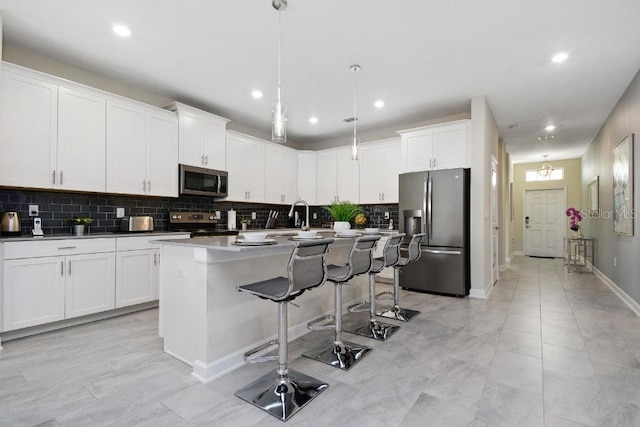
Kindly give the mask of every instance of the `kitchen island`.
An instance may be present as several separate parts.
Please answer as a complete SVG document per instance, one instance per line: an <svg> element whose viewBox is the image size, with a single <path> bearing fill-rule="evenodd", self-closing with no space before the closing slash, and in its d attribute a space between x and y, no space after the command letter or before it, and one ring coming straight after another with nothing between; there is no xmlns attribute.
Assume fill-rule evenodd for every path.
<svg viewBox="0 0 640 427"><path fill-rule="evenodd" d="M198 239L175 239L158 241L162 246L162 259L160 271L160 296L159 331L164 340L164 351L193 367L192 375L205 384L242 365L244 352L277 337L277 305L269 300L264 300L236 291L238 286L280 276L287 276L287 263L293 248L291 237L275 236L275 244L262 246L238 246L234 235ZM328 283L299 296L289 311L289 336L291 340L308 333L307 322L333 312L333 284ZM368 279L365 275L353 279L343 290L343 309L351 303L368 299ZM336 238L327 258L328 263L343 264L353 243L353 238Z"/></svg>

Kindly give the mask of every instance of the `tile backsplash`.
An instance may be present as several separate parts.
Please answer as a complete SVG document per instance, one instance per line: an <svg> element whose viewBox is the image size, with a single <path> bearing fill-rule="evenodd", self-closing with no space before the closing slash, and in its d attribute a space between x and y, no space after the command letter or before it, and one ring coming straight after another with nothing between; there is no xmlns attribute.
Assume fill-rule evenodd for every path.
<svg viewBox="0 0 640 427"><path fill-rule="evenodd" d="M236 209L237 227L240 228L240 220L244 218L250 219L252 212L256 212L256 220L252 220L249 229L264 229L270 209L279 212L276 227L293 227L293 219L288 219L289 205L278 205L221 201L208 197L183 195L177 198L136 196L15 189L0 189L0 211L17 211L21 219L22 235L28 235L32 226L31 219L28 215L29 205L38 205L43 228L45 235L59 234L71 234L71 226L66 219L76 216L86 216L95 219L89 229L89 233L105 233L119 231L120 219L116 217L116 208L124 208L126 215L149 215L153 217L156 230L165 231L168 227L168 211L185 211L206 212L221 211L222 217L218 225L221 229L227 229L227 210ZM380 205L362 205L368 220L367 226L386 228L390 221L384 217L387 211L396 228L398 223L398 204L382 204ZM331 226L332 218L321 206L310 206L311 227ZM304 220L305 210L304 206L296 206L300 219ZM317 219L312 219L315 212Z"/></svg>

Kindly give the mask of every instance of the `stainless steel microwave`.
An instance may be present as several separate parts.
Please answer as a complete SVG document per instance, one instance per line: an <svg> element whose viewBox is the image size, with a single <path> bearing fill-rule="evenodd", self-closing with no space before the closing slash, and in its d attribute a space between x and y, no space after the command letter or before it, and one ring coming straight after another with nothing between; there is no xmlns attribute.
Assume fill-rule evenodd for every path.
<svg viewBox="0 0 640 427"><path fill-rule="evenodd" d="M226 197L228 192L228 173L225 171L221 171L180 164L179 166L180 186L180 194L197 195L216 197Z"/></svg>

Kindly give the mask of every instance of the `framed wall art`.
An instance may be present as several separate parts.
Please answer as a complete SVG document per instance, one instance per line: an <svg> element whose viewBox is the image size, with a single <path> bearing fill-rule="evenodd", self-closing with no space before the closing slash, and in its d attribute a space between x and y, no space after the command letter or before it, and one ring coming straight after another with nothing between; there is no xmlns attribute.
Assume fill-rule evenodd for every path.
<svg viewBox="0 0 640 427"><path fill-rule="evenodd" d="M613 148L613 220L614 232L622 235L633 236L634 230L633 215L633 134L628 135Z"/></svg>

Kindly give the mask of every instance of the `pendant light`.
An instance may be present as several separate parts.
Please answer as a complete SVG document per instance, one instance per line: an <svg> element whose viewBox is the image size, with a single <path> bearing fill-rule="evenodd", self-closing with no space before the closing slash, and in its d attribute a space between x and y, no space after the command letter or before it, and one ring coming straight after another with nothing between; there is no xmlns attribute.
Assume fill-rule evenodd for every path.
<svg viewBox="0 0 640 427"><path fill-rule="evenodd" d="M544 155L544 160L542 165L538 170L537 168L537 173L541 176L546 177L550 175L554 169L546 160L548 156L549 155Z"/></svg>
<svg viewBox="0 0 640 427"><path fill-rule="evenodd" d="M272 0L272 7L278 11L278 74L277 101L273 104L272 111L272 142L284 143L287 139L287 131L286 127L287 117L287 110L281 101L281 12L287 9L287 0Z"/></svg>
<svg viewBox="0 0 640 427"><path fill-rule="evenodd" d="M357 74L361 68L359 65L355 64L350 66L350 70L354 73L354 114L352 119L353 123L353 137L351 143L351 157L353 161L358 161L358 150L359 140L357 137L357 81Z"/></svg>

